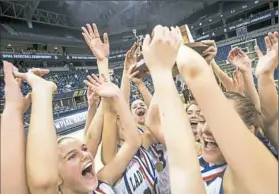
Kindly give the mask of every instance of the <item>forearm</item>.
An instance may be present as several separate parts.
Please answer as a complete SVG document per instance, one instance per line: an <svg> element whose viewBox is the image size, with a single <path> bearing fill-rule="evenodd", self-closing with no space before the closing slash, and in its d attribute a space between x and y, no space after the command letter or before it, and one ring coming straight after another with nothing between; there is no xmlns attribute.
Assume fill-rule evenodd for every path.
<svg viewBox="0 0 279 194"><path fill-rule="evenodd" d="M101 60L97 60L97 62L99 74L104 74L104 75L108 80L110 76L109 75L108 60L108 58L105 59L100 61Z"/></svg>
<svg viewBox="0 0 279 194"><path fill-rule="evenodd" d="M58 149L57 142L56 131L54 127L52 105L52 92L46 91L44 87L40 90L37 88L33 88L32 97L32 111L28 135L27 148L27 168L28 182L30 187L44 186L57 184L58 178Z"/></svg>
<svg viewBox="0 0 279 194"><path fill-rule="evenodd" d="M261 113L260 101L259 96L255 87L255 83L254 85L252 70L250 71L252 72L242 73L242 76L244 80L244 85L245 91L244 89L245 96L251 99L255 106L258 112Z"/></svg>
<svg viewBox="0 0 279 194"><path fill-rule="evenodd" d="M100 143L103 129L104 113L103 107L102 104L102 100L93 119L85 136L85 141L89 149L89 150L92 154L95 157Z"/></svg>
<svg viewBox="0 0 279 194"><path fill-rule="evenodd" d="M129 107L127 103L123 97L119 94L118 96L114 98L114 108L117 112L119 115L120 119L123 129L125 142L129 142L129 144L133 146L138 147L141 145L141 138L140 134L137 129L137 126L130 111Z"/></svg>
<svg viewBox="0 0 279 194"><path fill-rule="evenodd" d="M145 85L143 81L141 82L137 85L137 86L139 90L142 95L147 106L148 108L151 102L152 96L148 89Z"/></svg>
<svg viewBox="0 0 279 194"><path fill-rule="evenodd" d="M87 118L84 130L84 134L86 134L89 128L90 124L92 121L97 111L98 107L96 104L92 104L94 105L90 105L88 109Z"/></svg>
<svg viewBox="0 0 279 194"><path fill-rule="evenodd" d="M102 143L101 158L104 165L108 164L116 155L117 153L117 129L116 118L116 114L111 108L108 100L104 100L103 107L104 105L104 120L102 138Z"/></svg>
<svg viewBox="0 0 279 194"><path fill-rule="evenodd" d="M145 122L145 124L149 129L156 139L159 142L165 145L165 143L163 131L161 128L162 127L161 125L159 108L158 107L158 97L157 92L155 92L151 101L151 103L149 107Z"/></svg>
<svg viewBox="0 0 279 194"><path fill-rule="evenodd" d="M121 90L123 94L124 98L129 105L130 101L129 103L130 99L130 81L127 75L127 70L124 69L123 71L121 83Z"/></svg>
<svg viewBox="0 0 279 194"><path fill-rule="evenodd" d="M231 91L233 88L233 82L231 78L224 72L223 71L216 63L214 60L211 64L213 71L218 78L226 89L229 91Z"/></svg>
<svg viewBox="0 0 279 194"><path fill-rule="evenodd" d="M28 189L26 177L25 154L26 153L25 136L23 126L23 116L21 112L17 110L11 109L7 107L4 110L1 120L1 181L1 193L16 193L19 191L23 194L28 194Z"/></svg>
<svg viewBox="0 0 279 194"><path fill-rule="evenodd" d="M278 118L278 96L276 91L276 87L274 83L274 79L272 74L264 74L266 75L262 75L258 76L258 84L259 96L261 104L262 113L264 117L264 121L266 125L271 124Z"/></svg>
<svg viewBox="0 0 279 194"><path fill-rule="evenodd" d="M170 177L172 192L175 193L184 193L186 192L200 194L205 192L202 180L200 173L200 169L197 157L194 137L192 133L190 125L187 119L186 114L172 78L171 71L167 74L156 75L159 77L153 77L154 82L155 90L160 98L158 98L158 103L160 112L160 116L165 139L166 145L168 152L170 168ZM176 181L178 174L184 181ZM173 103L165 103L171 100ZM173 129L175 129L175 133L174 134Z"/></svg>
<svg viewBox="0 0 279 194"><path fill-rule="evenodd" d="M278 168L276 160L273 157L270 152L269 153L260 141L249 131L237 113L225 97L212 76L206 73L199 78L197 78L192 82L188 82L197 102L203 113L217 143L228 164L233 171L237 179L245 186L252 190L251 193L265 193L268 189L268 193L274 193L278 179L277 175L275 172ZM258 185L252 188L249 185ZM263 177L269 177L268 180ZM266 166L270 166L267 170ZM245 170L246 174L242 174Z"/></svg>

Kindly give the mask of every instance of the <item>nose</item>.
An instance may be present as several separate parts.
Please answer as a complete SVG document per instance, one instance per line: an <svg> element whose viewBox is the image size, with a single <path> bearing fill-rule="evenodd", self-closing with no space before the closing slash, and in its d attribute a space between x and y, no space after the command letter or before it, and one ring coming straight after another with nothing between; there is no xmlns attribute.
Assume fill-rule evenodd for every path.
<svg viewBox="0 0 279 194"><path fill-rule="evenodd" d="M81 151L81 157L82 161L85 161L90 159L89 152L85 151Z"/></svg>

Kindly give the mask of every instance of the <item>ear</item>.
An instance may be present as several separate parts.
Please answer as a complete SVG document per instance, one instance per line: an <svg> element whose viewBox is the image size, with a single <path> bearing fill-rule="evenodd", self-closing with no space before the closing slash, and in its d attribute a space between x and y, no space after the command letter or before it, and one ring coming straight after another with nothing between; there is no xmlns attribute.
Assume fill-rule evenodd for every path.
<svg viewBox="0 0 279 194"><path fill-rule="evenodd" d="M61 177L59 175L58 182L58 187L61 187L63 183L63 181Z"/></svg>
<svg viewBox="0 0 279 194"><path fill-rule="evenodd" d="M254 126L250 126L249 128L248 126L249 131L254 134L256 134L256 130L257 131L255 127Z"/></svg>

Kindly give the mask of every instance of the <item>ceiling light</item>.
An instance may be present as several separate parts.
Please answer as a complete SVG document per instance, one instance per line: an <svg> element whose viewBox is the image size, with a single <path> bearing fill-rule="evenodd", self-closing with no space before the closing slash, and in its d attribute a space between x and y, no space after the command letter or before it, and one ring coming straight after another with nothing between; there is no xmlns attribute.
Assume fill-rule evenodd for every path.
<svg viewBox="0 0 279 194"><path fill-rule="evenodd" d="M212 19L209 19L209 22L212 22Z"/></svg>
<svg viewBox="0 0 279 194"><path fill-rule="evenodd" d="M243 9L247 8L247 5L243 5L242 7Z"/></svg>
<svg viewBox="0 0 279 194"><path fill-rule="evenodd" d="M260 2L257 0L253 3L258 4Z"/></svg>
<svg viewBox="0 0 279 194"><path fill-rule="evenodd" d="M199 23L200 27L202 24L203 23Z"/></svg>

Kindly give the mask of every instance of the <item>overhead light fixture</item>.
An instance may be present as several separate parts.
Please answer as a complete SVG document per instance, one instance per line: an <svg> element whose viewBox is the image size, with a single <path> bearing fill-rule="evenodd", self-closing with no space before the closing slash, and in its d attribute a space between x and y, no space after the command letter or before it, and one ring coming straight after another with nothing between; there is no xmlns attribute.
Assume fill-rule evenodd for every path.
<svg viewBox="0 0 279 194"><path fill-rule="evenodd" d="M236 10L231 10L231 13L234 13L235 11Z"/></svg>
<svg viewBox="0 0 279 194"><path fill-rule="evenodd" d="M227 32L227 29L225 27L224 32Z"/></svg>
<svg viewBox="0 0 279 194"><path fill-rule="evenodd" d="M202 34L204 35L206 33L203 32Z"/></svg>
<svg viewBox="0 0 279 194"><path fill-rule="evenodd" d="M220 17L222 18L223 16L221 13Z"/></svg>
<svg viewBox="0 0 279 194"><path fill-rule="evenodd" d="M243 9L247 8L247 5L243 5L242 7Z"/></svg>
<svg viewBox="0 0 279 194"><path fill-rule="evenodd" d="M258 4L260 2L257 0L253 3Z"/></svg>
<svg viewBox="0 0 279 194"><path fill-rule="evenodd" d="M212 22L212 19L209 19L209 22Z"/></svg>
<svg viewBox="0 0 279 194"><path fill-rule="evenodd" d="M199 23L200 27L202 24L203 23Z"/></svg>
<svg viewBox="0 0 279 194"><path fill-rule="evenodd" d="M9 42L7 46L10 47L11 47L11 44Z"/></svg>
<svg viewBox="0 0 279 194"><path fill-rule="evenodd" d="M192 29L195 27L191 26L191 30Z"/></svg>
<svg viewBox="0 0 279 194"><path fill-rule="evenodd" d="M215 36L215 34L216 33L212 32L212 36Z"/></svg>

